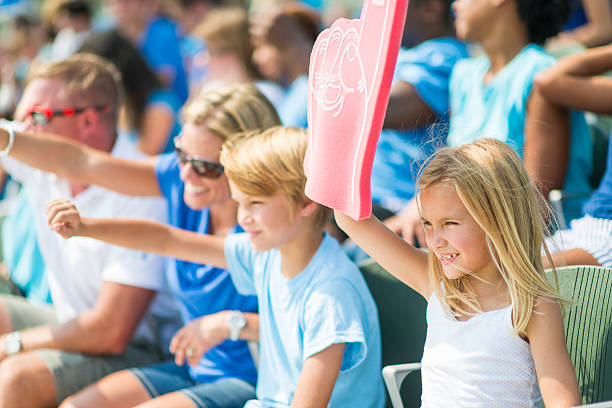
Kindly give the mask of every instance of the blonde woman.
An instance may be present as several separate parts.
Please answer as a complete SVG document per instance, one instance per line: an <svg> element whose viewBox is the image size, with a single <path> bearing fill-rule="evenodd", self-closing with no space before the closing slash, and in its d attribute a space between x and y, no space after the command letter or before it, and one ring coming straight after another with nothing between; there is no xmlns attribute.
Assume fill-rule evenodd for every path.
<svg viewBox="0 0 612 408"><path fill-rule="evenodd" d="M533 187L518 156L507 144L491 139L483 139L473 143L441 150L425 167L419 179L418 206L429 252L417 250L388 229L374 217L358 222L337 211L335 215L339 226L362 248L387 270L422 295L428 302L427 313L428 331L422 363L422 407L462 406L479 407L539 407L543 401L547 407L569 407L581 404L576 377L565 345L559 295L545 279L540 252L545 228Z"/></svg>
<svg viewBox="0 0 612 408"><path fill-rule="evenodd" d="M175 141L177 152L156 157L146 162L121 161L103 153L82 147L59 138L17 132L11 155L24 160L36 161L40 167L71 179L104 187L128 195L165 197L168 203L170 225L196 232L222 236L241 230L236 225L237 205L230 197L229 185L219 160L220 148L226 138L237 132L267 128L279 124L278 116L270 103L254 86L247 84L234 84L196 98L185 109L186 122L180 135ZM185 324L172 340L171 351L176 353L174 362L114 373L64 401L62 407L148 406L201 407L242 407L246 400L254 397L256 370L245 341L237 340L243 326L258 328L257 301L254 296L243 296L238 293L225 269L168 258L167 275L169 288L175 296ZM199 339L191 344L182 344L185 337Z"/></svg>

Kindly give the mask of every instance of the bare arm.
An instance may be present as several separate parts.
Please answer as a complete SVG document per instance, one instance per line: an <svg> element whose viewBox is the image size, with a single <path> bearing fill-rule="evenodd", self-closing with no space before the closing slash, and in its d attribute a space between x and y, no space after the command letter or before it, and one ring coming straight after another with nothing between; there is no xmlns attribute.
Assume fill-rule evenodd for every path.
<svg viewBox="0 0 612 408"><path fill-rule="evenodd" d="M127 195L146 196L161 196L158 184L153 161L147 162L126 161L114 158L107 153L99 151L71 141L56 135L20 132L15 132L16 136L10 156L30 166L76 181L89 184L95 184ZM0 128L0 146L5 147L8 143L8 132Z"/></svg>
<svg viewBox="0 0 612 408"><path fill-rule="evenodd" d="M336 381L339 374L346 344L345 343L332 344L331 346L305 360L301 371L292 402L290 408L322 408L327 407Z"/></svg>
<svg viewBox="0 0 612 408"><path fill-rule="evenodd" d="M169 108L154 104L146 109L143 120L139 137L138 149L142 152L149 155L155 155L163 152L173 128L174 122L174 116L168 110Z"/></svg>
<svg viewBox="0 0 612 408"><path fill-rule="evenodd" d="M366 220L356 221L339 211L335 211L334 215L339 226L368 254L390 273L422 295L425 299L429 299L433 289L427 273L427 253L416 249L390 230L386 226L373 216Z"/></svg>
<svg viewBox="0 0 612 408"><path fill-rule="evenodd" d="M224 253L224 246L225 238L211 235L201 234L172 227L168 225L146 220L122 219L103 219L81 218L76 208L71 202L63 200L56 200L47 204L47 210L48 222L52 229L64 237L81 236L97 239L112 244L131 249L158 254L201 264L207 264L226 269L227 265Z"/></svg>
<svg viewBox="0 0 612 408"><path fill-rule="evenodd" d="M612 100L609 96L612 92L612 78L597 76L612 69L612 44L565 57L558 61L556 65L541 73L536 77L535 86L546 98L558 105L568 108L579 110L584 110L602 114L612 114Z"/></svg>
<svg viewBox="0 0 612 408"><path fill-rule="evenodd" d="M187 360L188 364L195 367L199 362L203 354L213 347L230 338L230 336L227 318L230 311L222 311L217 313L201 317L190 322L180 329L173 337L170 344L170 352L175 354L175 361L177 365L182 365ZM259 342L259 315L256 313L244 313L246 320L246 325L240 332L239 338L243 340ZM187 356L186 352L187 348L191 351L191 355Z"/></svg>
<svg viewBox="0 0 612 408"><path fill-rule="evenodd" d="M538 299L530 322L527 327L527 333L534 361L540 389L546 407L555 408L564 408L582 405L574 368L568 354L564 337L563 320L558 302L548 299Z"/></svg>
<svg viewBox="0 0 612 408"><path fill-rule="evenodd" d="M429 105L419 96L414 86L404 81L398 81L392 85L386 114L383 126L385 128L400 130L415 129L430 124L435 121L436 115Z"/></svg>
<svg viewBox="0 0 612 408"><path fill-rule="evenodd" d="M597 260L593 256L593 255L583 249L578 248L570 250L551 253L552 263L557 267L561 267L569 265L590 265L601 266ZM545 255L542 259L544 268L551 268L552 266L548 258Z"/></svg>
<svg viewBox="0 0 612 408"><path fill-rule="evenodd" d="M562 188L564 182L569 160L570 140L570 125L569 112L565 109L553 104L540 93L538 89L534 87L527 103L527 112L525 124L525 137L523 149L523 158L525 166L532 180L540 190L543 196L548 197L549 190Z"/></svg>
<svg viewBox="0 0 612 408"><path fill-rule="evenodd" d="M584 11L587 18L587 23L568 32L560 34L560 38L573 40L581 43L587 47L592 47L608 43L612 40L612 14L610 8L610 4L608 0L582 0Z"/></svg>
<svg viewBox="0 0 612 408"><path fill-rule="evenodd" d="M94 308L81 314L76 318L55 326L40 326L20 331L23 352L45 348L57 349L92 354L122 354L132 338L133 332L146 312L151 301L154 297L156 292L152 290L110 282L103 282L97 304Z"/></svg>

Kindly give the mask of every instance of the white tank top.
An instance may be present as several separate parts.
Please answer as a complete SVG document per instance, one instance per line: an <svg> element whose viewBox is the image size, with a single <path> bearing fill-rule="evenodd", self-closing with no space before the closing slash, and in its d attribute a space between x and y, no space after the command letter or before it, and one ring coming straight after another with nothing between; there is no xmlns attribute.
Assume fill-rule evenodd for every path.
<svg viewBox="0 0 612 408"><path fill-rule="evenodd" d="M529 344L514 333L511 317L512 307L481 313L465 321L460 321L446 314L434 292L429 300L427 308L427 334L422 361L422 408L447 408L451 407L490 408L523 408L540 407L541 399L534 364Z"/></svg>

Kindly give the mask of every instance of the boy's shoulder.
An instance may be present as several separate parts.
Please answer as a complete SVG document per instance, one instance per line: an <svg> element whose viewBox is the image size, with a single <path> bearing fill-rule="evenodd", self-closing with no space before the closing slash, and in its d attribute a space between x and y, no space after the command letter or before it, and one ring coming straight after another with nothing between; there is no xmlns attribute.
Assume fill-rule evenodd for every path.
<svg viewBox="0 0 612 408"><path fill-rule="evenodd" d="M350 277L355 275L360 276L360 273L357 267L348 257L336 239L325 233L325 234L313 261L316 265L320 276L324 278L330 278L333 276L341 276ZM333 275L329 274L332 270Z"/></svg>
<svg viewBox="0 0 612 408"><path fill-rule="evenodd" d="M318 252L316 258L311 266L313 269L313 274L309 284L309 289L310 295L320 294L331 295L348 295L349 290L361 298L365 297L369 297L369 291L361 273L355 263L351 261L336 240L330 236L326 234L322 241Z"/></svg>

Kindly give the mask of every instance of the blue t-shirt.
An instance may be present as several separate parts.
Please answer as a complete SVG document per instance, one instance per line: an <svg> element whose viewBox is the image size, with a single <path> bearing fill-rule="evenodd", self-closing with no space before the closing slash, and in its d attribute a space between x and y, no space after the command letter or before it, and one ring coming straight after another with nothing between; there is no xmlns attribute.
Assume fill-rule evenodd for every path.
<svg viewBox="0 0 612 408"><path fill-rule="evenodd" d="M281 255L278 249L255 253L246 234L236 234L226 238L225 253L232 279L240 292L246 294L256 294L259 300L260 320L259 338L260 342L259 376L257 386L257 401L248 402L246 407L286 407L291 404L304 361L334 344L346 342L346 349L339 374L329 403L329 407L382 407L386 401L380 372L381 362L381 343L377 309L370 293L358 269L346 256L335 239L325 235L317 251L305 269L292 279L285 278L281 271Z"/></svg>
<svg viewBox="0 0 612 408"><path fill-rule="evenodd" d="M11 213L7 216L2 225L2 248L3 260L9 271L11 280L21 290L28 301L34 304L43 305L52 303L45 264L38 245L37 236L34 221L34 212L28 201L26 191L22 189L19 193L15 207Z"/></svg>
<svg viewBox="0 0 612 408"><path fill-rule="evenodd" d="M585 213L593 217L608 219L612 219L612 135L609 140L607 155L606 168L604 175L598 187L589 200L585 203L584 210Z"/></svg>
<svg viewBox="0 0 612 408"><path fill-rule="evenodd" d="M487 83L482 82L491 64L486 56L464 59L456 64L451 74L450 91L450 109L451 113L448 145L453 146L471 142L482 137L490 137L507 143L515 149L522 158L523 154L525 121L527 112L527 104L536 74L554 64L555 60L537 45L531 44L524 48L499 72ZM584 194L593 191L588 182L592 167L592 144L591 135L582 112L572 111L571 116L571 136L569 161L563 189L570 194ZM565 214L567 220L580 216L583 202L579 200L568 200L564 206Z"/></svg>
<svg viewBox="0 0 612 408"><path fill-rule="evenodd" d="M162 89L158 89L150 94L146 103L147 106L151 106L156 105L164 107L173 117L174 124L172 130L168 136L168 140L162 153L172 152L174 148L174 137L178 136L181 130L181 127L178 120L179 112L181 108L181 104L174 93L174 92Z"/></svg>
<svg viewBox="0 0 612 408"><path fill-rule="evenodd" d="M416 129L407 131L383 130L380 135L373 164L371 188L373 201L395 212L399 211L414 196L416 175L420 164L439 147L445 144L448 125L449 77L454 64L460 59L468 57L467 49L465 44L453 38L439 38L426 41L410 49L401 49L397 61L394 77L394 81L403 81L413 85L421 99L438 115L435 123Z"/></svg>
<svg viewBox="0 0 612 408"><path fill-rule="evenodd" d="M278 108L278 113L282 123L284 126L302 128L308 128L307 113L308 81L308 77L303 75L296 78L287 89L281 105Z"/></svg>
<svg viewBox="0 0 612 408"><path fill-rule="evenodd" d="M167 277L169 288L176 298L184 323L199 317L225 310L239 310L245 312L257 312L257 298L253 296L244 296L237 293L227 270L199 264L167 258ZM204 234L209 231L209 209L195 210L188 207L183 200L184 185L179 176L180 171L178 160L175 153L159 156L156 165L156 174L161 192L168 201L169 215L169 223L175 227ZM222 378L235 377L252 383L256 383L256 369L246 342L228 340L206 352L195 368L188 368L192 377L197 382L212 382Z"/></svg>
<svg viewBox="0 0 612 408"><path fill-rule="evenodd" d="M171 89L176 95L181 104L186 101L188 94L187 80L180 51L180 45L178 35L178 28L174 22L164 17L155 17L149 23L148 28L144 30L139 42L139 48L148 64L149 64L155 73L168 75L172 80Z"/></svg>

